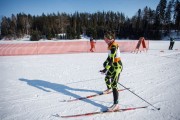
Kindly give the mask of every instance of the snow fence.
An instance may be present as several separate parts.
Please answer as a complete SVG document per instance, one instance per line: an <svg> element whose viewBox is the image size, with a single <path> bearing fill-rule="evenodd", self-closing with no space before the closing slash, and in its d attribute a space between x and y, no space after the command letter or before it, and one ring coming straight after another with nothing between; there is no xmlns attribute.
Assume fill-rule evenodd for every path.
<svg viewBox="0 0 180 120"><path fill-rule="evenodd" d="M0 56L4 56L23 55L31 55L48 54L58 54L77 53L89 53L90 51L90 43L89 41L85 41L79 40L80 41L74 40L69 41L69 40L67 41L50 41L52 42L45 41L31 42L27 41L21 42L10 42L12 41L4 42L0 42ZM134 50L135 49L138 42L138 40L130 40L124 41L116 40L116 41L119 45L121 52L130 52ZM100 41L96 41L95 47L95 51L93 52L98 52L98 53L102 52L107 52L107 44L102 40L98 40ZM147 49L149 49L149 41L147 40L145 40ZM142 44L140 47L140 50L142 50Z"/></svg>

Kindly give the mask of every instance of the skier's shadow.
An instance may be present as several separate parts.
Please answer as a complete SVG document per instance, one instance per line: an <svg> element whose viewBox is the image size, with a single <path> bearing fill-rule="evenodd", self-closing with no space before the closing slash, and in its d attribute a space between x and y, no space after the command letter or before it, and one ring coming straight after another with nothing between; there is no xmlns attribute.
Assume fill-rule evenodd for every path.
<svg viewBox="0 0 180 120"><path fill-rule="evenodd" d="M91 92L100 93L100 91L91 90L81 89L68 87L68 86L60 84L48 82L49 81L39 80L30 80L22 78L21 78L18 80L25 82L29 85L37 88L46 92L51 92L53 90L63 94L66 95L76 98L80 98L81 96L78 95L71 92L69 91L76 91L87 92ZM106 108L107 107L103 105L95 102L89 99L85 99L81 101L83 101L89 103L93 105L101 108L102 110Z"/></svg>

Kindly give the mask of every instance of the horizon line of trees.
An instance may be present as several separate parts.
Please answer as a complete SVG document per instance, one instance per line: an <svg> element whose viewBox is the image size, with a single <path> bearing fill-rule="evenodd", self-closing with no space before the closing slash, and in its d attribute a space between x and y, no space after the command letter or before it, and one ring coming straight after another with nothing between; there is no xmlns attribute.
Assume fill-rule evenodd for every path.
<svg viewBox="0 0 180 120"><path fill-rule="evenodd" d="M126 17L124 13L118 12L114 12L110 11L106 12L87 13L83 13L75 12L74 14L60 13L55 14L55 13L45 15L43 12L41 16L33 16L29 14L20 13L16 15L12 14L11 18L6 16L2 17L0 29L1 29L1 38L5 37L12 38L20 38L26 34L31 36L33 40L38 40L43 37L49 39L56 37L56 38L61 39L79 39L81 34L88 35L86 36L91 36L96 39L103 39L105 32L111 30L116 34L116 38L122 38L137 39L143 35L146 39L160 39L164 35L169 35L170 31L173 30L177 31L178 34L180 30L180 4L179 0L170 0L167 4L167 0L160 0L159 4L157 5L156 10L152 10L151 8L147 7L138 10L136 14L131 18ZM64 36L57 36L61 33L66 35Z"/></svg>

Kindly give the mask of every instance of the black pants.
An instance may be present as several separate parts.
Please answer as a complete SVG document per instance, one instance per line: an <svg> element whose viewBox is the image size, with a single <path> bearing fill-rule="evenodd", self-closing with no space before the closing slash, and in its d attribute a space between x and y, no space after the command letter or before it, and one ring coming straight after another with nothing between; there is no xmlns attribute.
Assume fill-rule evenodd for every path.
<svg viewBox="0 0 180 120"><path fill-rule="evenodd" d="M113 64L113 66L111 66L106 75L105 80L106 84L108 89L112 89L113 92L114 104L118 104L118 96L119 96L117 84L120 76L120 74L122 71L122 63L120 62L118 63Z"/></svg>
<svg viewBox="0 0 180 120"><path fill-rule="evenodd" d="M170 42L169 50L172 50L174 45L174 42Z"/></svg>

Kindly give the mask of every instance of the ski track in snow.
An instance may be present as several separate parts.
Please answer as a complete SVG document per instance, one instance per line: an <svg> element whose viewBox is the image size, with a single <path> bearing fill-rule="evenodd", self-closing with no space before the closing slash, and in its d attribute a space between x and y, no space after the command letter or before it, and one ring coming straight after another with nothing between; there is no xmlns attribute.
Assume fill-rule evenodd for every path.
<svg viewBox="0 0 180 120"><path fill-rule="evenodd" d="M57 117L57 114L62 115L68 115L84 113L103 110L112 105L113 99L112 94L98 96L93 98L71 102L61 102L64 100L72 99L94 94L106 89L104 81L104 76L97 71L103 69L102 64L107 57L107 53L80 53L76 54L41 55L25 56L0 56L0 70L1 74L0 81L0 120L58 120L63 118ZM175 42L174 50L171 51L167 50L169 43L168 41L162 42L150 41L150 49L147 53L143 52L137 54L125 53L121 53L123 68L119 82L155 106L161 108L161 111L151 110L153 107L150 106L146 109L137 110L117 113L109 113L100 115L96 115L84 117L70 118L73 120L126 120L180 120L180 100L180 68L180 41ZM121 108L144 106L149 105L131 93L127 90L124 91L119 93L119 103ZM119 86L120 90L124 87Z"/></svg>

